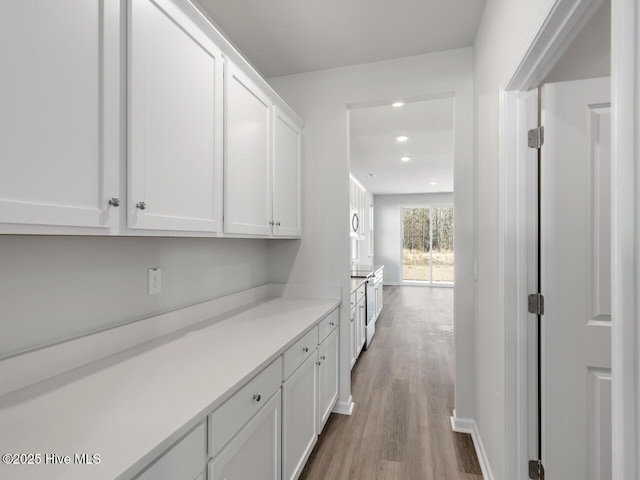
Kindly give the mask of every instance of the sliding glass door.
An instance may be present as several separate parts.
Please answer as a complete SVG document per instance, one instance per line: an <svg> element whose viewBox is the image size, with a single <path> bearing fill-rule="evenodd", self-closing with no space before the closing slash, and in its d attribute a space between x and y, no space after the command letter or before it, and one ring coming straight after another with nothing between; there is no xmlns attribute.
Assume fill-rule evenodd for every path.
<svg viewBox="0 0 640 480"><path fill-rule="evenodd" d="M420 207L422 208L402 208L403 236L402 241L403 281L434 283L454 283L454 246L453 235L454 215L453 208Z"/></svg>

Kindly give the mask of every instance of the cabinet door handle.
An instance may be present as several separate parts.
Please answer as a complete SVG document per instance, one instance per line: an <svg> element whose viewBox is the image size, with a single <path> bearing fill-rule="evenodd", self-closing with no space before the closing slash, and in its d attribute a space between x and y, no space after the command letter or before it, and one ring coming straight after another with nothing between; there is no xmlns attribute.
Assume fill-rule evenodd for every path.
<svg viewBox="0 0 640 480"><path fill-rule="evenodd" d="M326 359L326 355L325 357L324 355L320 357L321 360L325 360Z"/></svg>
<svg viewBox="0 0 640 480"><path fill-rule="evenodd" d="M330 322L329 325L333 327L334 325L335 327L335 323L334 322Z"/></svg>
<svg viewBox="0 0 640 480"><path fill-rule="evenodd" d="M273 220L269 222L270 227L271 226L274 226L275 224L275 223Z"/></svg>
<svg viewBox="0 0 640 480"><path fill-rule="evenodd" d="M318 361L315 363L319 366L320 366L322 362Z"/></svg>
<svg viewBox="0 0 640 480"><path fill-rule="evenodd" d="M140 210L144 210L148 207L147 206L146 202L142 201L136 204L136 208Z"/></svg>
<svg viewBox="0 0 640 480"><path fill-rule="evenodd" d="M279 221L274 224L277 226L281 226L281 222Z"/></svg>
<svg viewBox="0 0 640 480"><path fill-rule="evenodd" d="M117 207L121 206L120 205L120 199L117 197L111 197L108 202L110 206Z"/></svg>
<svg viewBox="0 0 640 480"><path fill-rule="evenodd" d="M253 400L257 401L255 402L260 402L261 398L261 393L257 393L253 395Z"/></svg>
<svg viewBox="0 0 640 480"><path fill-rule="evenodd" d="M302 348L302 351L305 353L307 353L309 350L310 349L306 346Z"/></svg>

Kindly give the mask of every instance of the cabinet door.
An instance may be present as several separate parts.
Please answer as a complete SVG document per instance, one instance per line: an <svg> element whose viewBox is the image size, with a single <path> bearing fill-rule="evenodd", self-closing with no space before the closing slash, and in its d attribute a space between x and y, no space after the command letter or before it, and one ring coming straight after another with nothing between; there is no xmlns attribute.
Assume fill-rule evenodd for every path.
<svg viewBox="0 0 640 480"><path fill-rule="evenodd" d="M358 306L358 352L362 351L363 347L366 342L366 301L363 299Z"/></svg>
<svg viewBox="0 0 640 480"><path fill-rule="evenodd" d="M128 227L136 229L215 232L222 230L223 90L223 62L221 53L203 31L169 0L130 0L129 33L129 176Z"/></svg>
<svg viewBox="0 0 640 480"><path fill-rule="evenodd" d="M271 235L271 178L270 169L271 103L266 94L239 69L232 62L228 62L226 70L226 142L225 165L225 232L243 234Z"/></svg>
<svg viewBox="0 0 640 480"><path fill-rule="evenodd" d="M301 472L317 440L317 358L317 352L303 363L299 368L283 385L283 455L282 459L283 467L283 479L288 480L297 478Z"/></svg>
<svg viewBox="0 0 640 480"><path fill-rule="evenodd" d="M320 434L329 417L338 397L338 328L335 328L319 347L318 390L318 424L317 430Z"/></svg>
<svg viewBox="0 0 640 480"><path fill-rule="evenodd" d="M301 131L297 124L275 106L274 111L273 160L272 174L273 178L273 209L272 220L274 222L273 231L274 236L301 236L300 181L301 139Z"/></svg>
<svg viewBox="0 0 640 480"><path fill-rule="evenodd" d="M358 343L357 324L356 320L357 314L357 305L351 309L350 320L350 337L349 341L350 345L351 361L351 367L353 367L357 359L358 355L357 345Z"/></svg>
<svg viewBox="0 0 640 480"><path fill-rule="evenodd" d="M279 390L265 405L246 425L209 465L208 480L245 480L250 479L281 480L281 396Z"/></svg>
<svg viewBox="0 0 640 480"><path fill-rule="evenodd" d="M196 479L205 468L207 456L206 451L206 427L205 423L201 423L192 432L187 435L157 460L146 470L135 480L164 480L187 479Z"/></svg>
<svg viewBox="0 0 640 480"><path fill-rule="evenodd" d="M0 220L0 233L73 233L74 229L60 229L55 227L75 227L81 233L97 235L111 233L110 229L118 225L117 208L109 206L109 198L119 196L118 168L120 156L119 118L120 114L120 3L116 1L86 0L49 0L42 2L18 0L3 0L0 4L0 56L2 63L0 82Z"/></svg>

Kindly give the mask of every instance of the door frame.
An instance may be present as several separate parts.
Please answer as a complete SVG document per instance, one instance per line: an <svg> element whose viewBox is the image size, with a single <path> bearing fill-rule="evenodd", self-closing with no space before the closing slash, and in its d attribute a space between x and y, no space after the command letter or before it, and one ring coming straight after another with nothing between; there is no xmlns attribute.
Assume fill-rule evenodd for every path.
<svg viewBox="0 0 640 480"><path fill-rule="evenodd" d="M531 172L533 150L527 147L526 130L537 125L537 93L528 91L539 85L603 0L544 0L523 46L513 60L500 89L499 165L499 319L505 327L505 478L527 479L531 444L537 441L537 431L532 431L530 411L538 408L531 394L530 354L536 341L531 325L535 323L527 312L527 294L534 292L536 268L531 252L535 249L535 226L530 222L535 206L532 201L532 184L538 177ZM640 191L640 144L635 142L634 133L640 131L640 8L636 0L612 0L612 180L612 356L612 418L613 480L639 478L640 466L636 464L636 454L640 447L640 364L638 344L640 340L640 303L635 300L640 294L640 221L640 204L635 197Z"/></svg>

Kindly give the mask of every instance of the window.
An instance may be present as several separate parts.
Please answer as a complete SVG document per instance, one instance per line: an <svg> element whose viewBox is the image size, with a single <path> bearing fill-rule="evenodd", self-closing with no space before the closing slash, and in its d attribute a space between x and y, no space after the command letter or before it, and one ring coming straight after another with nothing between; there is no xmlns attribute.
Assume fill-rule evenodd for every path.
<svg viewBox="0 0 640 480"><path fill-rule="evenodd" d="M454 213L453 208L441 208L428 207L424 208L403 208L402 213L403 226L402 239L403 250L402 254L403 264L403 280L433 283L445 282L449 283L454 281Z"/></svg>

